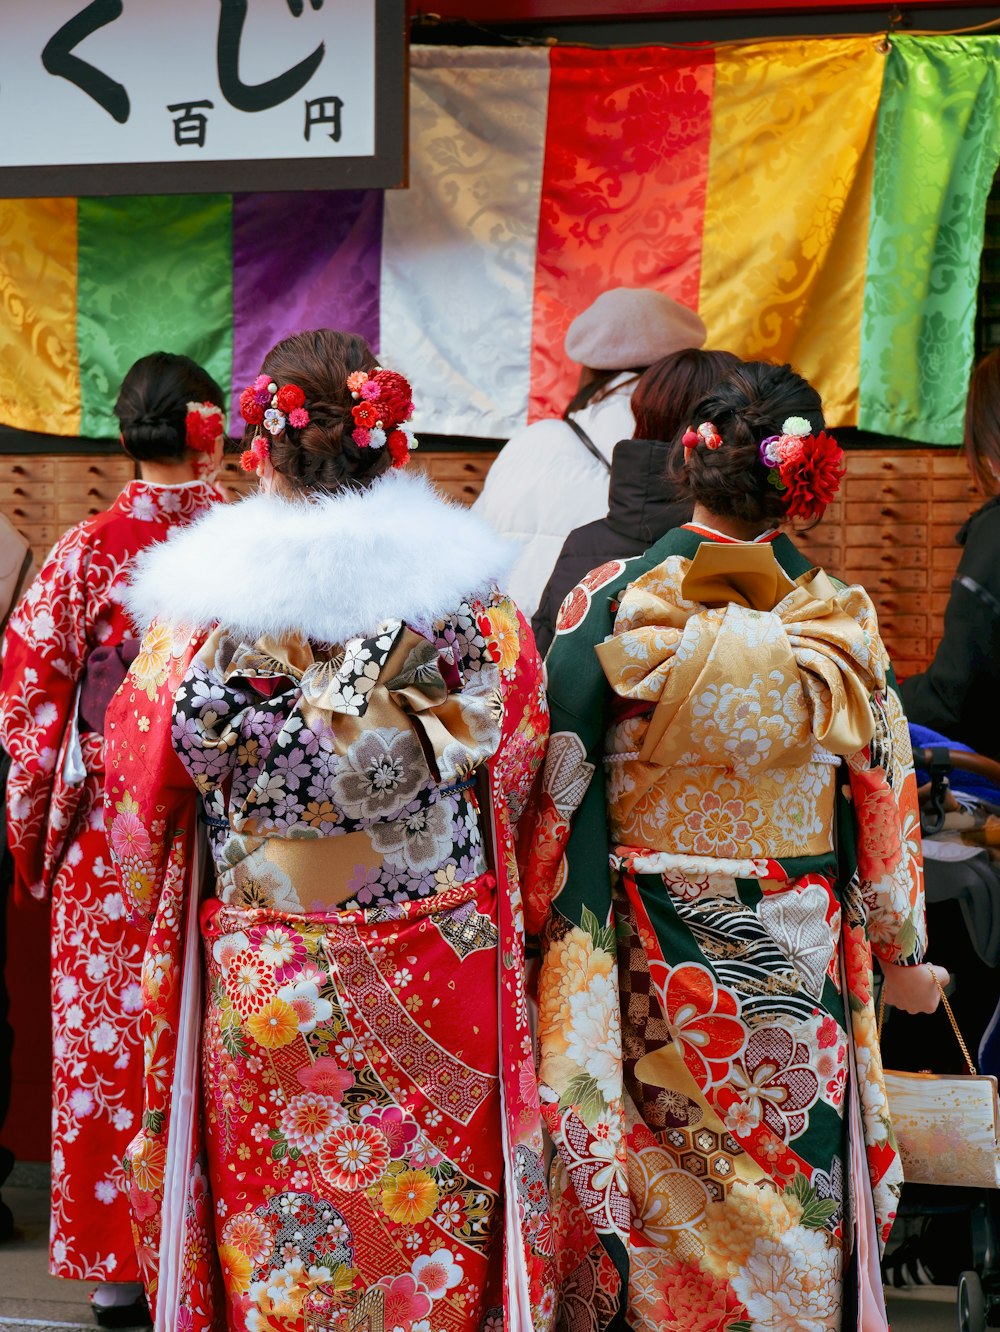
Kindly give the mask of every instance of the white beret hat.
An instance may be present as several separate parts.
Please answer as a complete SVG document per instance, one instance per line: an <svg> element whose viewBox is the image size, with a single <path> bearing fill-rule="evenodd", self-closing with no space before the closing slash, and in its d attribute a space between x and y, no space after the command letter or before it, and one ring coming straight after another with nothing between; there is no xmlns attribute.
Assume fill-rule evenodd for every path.
<svg viewBox="0 0 1000 1332"><path fill-rule="evenodd" d="M706 326L697 314L663 293L654 290L619 287L603 293L569 325L564 344L566 353L575 363L598 370L619 370L648 367L664 356L688 348L702 348L707 336Z"/></svg>

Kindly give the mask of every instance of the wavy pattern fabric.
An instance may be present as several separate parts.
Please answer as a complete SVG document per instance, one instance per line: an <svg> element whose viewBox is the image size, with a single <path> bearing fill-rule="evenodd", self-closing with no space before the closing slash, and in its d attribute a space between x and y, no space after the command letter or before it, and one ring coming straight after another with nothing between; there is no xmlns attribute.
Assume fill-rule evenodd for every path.
<svg viewBox="0 0 1000 1332"><path fill-rule="evenodd" d="M564 354L563 341L570 321L606 289L616 286L657 288L689 306L697 308L713 93L713 52L648 48L613 51L555 49L552 53L549 113L535 282L529 418L559 412L575 390L579 370Z"/></svg>
<svg viewBox="0 0 1000 1332"><path fill-rule="evenodd" d="M416 47L412 52L410 185L407 190L0 202L0 353L13 371L0 390L0 421L24 429L112 438L117 429L109 407L134 356L161 346L193 354L235 391L253 377L268 346L293 330L329 323L363 332L418 388L416 428L468 437L505 438L531 418L561 413L579 373L562 352L567 324L603 290L616 285L652 286L699 310L709 329L709 345L793 363L822 393L830 422L927 443L957 443L971 360L985 199L1000 158L1000 37L894 37L890 49L866 37L625 50Z"/></svg>
<svg viewBox="0 0 1000 1332"><path fill-rule="evenodd" d="M4 366L0 384L0 420L23 429L56 435L80 433L80 378L76 344L76 274L77 204L74 198L0 200L0 362Z"/></svg>
<svg viewBox="0 0 1000 1332"><path fill-rule="evenodd" d="M279 340L299 331L332 325L363 334L377 350L379 339L380 242L383 200L382 191L330 191L298 194L245 194L233 198L233 390L232 419L242 429L237 406L240 391L258 375L264 355Z"/></svg>
<svg viewBox="0 0 1000 1332"><path fill-rule="evenodd" d="M859 424L866 429L942 445L959 441L973 350L974 320L986 200L1000 160L1000 38L893 38L880 107L865 287L861 364L862 390Z"/></svg>
<svg viewBox="0 0 1000 1332"><path fill-rule="evenodd" d="M515 50L430 48L411 52L411 173L408 191L387 193L382 258L382 356L420 385L414 426L439 432L504 437L523 423L528 392L532 302L549 82L549 53L544 50Z"/></svg>
<svg viewBox="0 0 1000 1332"><path fill-rule="evenodd" d="M763 43L720 50L716 58L711 165L708 180L699 311L708 328L710 345L729 348L741 356L791 363L822 390L828 423L837 427L857 420L859 335L875 128L884 59L873 38L847 38L821 42Z"/></svg>
<svg viewBox="0 0 1000 1332"><path fill-rule="evenodd" d="M80 199L78 230L78 335L82 406L81 433L90 437L117 437L119 426L111 411L123 374L138 357L161 349L186 354L207 368L222 386L232 379L232 203L229 195L180 196Z"/></svg>

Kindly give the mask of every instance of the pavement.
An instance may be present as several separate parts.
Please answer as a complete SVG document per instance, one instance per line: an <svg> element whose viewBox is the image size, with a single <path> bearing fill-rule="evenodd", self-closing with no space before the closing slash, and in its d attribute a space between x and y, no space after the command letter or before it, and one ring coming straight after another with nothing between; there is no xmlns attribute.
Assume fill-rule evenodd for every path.
<svg viewBox="0 0 1000 1332"><path fill-rule="evenodd" d="M47 1167L18 1164L2 1195L13 1212L21 1236L0 1246L0 1332L95 1332L95 1325L87 1299L93 1284L49 1277L47 1267L48 1208ZM888 1300L892 1332L953 1332L957 1325L955 1291L947 1287L932 1287L917 1291L893 1293Z"/></svg>
<svg viewBox="0 0 1000 1332"><path fill-rule="evenodd" d="M3 1200L12 1210L19 1233L18 1237L0 1246L0 1332L95 1332L96 1326L89 1305L89 1295L94 1283L53 1278L48 1273L48 1235L49 1227L48 1166L19 1163L3 1189Z"/></svg>

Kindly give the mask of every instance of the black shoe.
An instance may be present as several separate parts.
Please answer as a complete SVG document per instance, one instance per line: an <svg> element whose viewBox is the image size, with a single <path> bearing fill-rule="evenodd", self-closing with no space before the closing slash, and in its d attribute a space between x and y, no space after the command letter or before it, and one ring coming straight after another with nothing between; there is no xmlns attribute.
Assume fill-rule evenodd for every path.
<svg viewBox="0 0 1000 1332"><path fill-rule="evenodd" d="M9 1207L0 1198L0 1243L6 1242L12 1239L15 1235L15 1228L13 1215Z"/></svg>
<svg viewBox="0 0 1000 1332"><path fill-rule="evenodd" d="M144 1293L128 1305L99 1306L91 1303L91 1308L97 1325L104 1328L121 1329L147 1328L152 1325L148 1306Z"/></svg>

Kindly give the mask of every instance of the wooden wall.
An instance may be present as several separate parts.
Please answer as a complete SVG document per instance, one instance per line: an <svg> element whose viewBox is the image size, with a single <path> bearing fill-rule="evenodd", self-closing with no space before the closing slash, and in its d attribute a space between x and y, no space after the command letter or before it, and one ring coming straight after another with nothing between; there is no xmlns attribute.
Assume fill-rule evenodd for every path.
<svg viewBox="0 0 1000 1332"><path fill-rule="evenodd" d="M818 528L796 539L817 562L842 579L863 583L876 601L883 633L901 676L921 669L930 659L940 636L942 617L959 552L954 540L956 530L977 504L963 459L950 449L916 449L891 451L858 450L848 453L847 474L841 494ZM78 520L106 508L134 473L130 460L113 454L71 455L5 455L0 462L0 508L28 537L40 562L61 532ZM427 471L448 495L469 504L478 494L494 454L483 450L460 452L426 450L415 454L414 463ZM227 462L225 481L242 493L254 484L233 459Z"/></svg>

